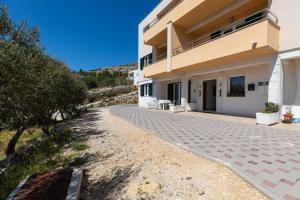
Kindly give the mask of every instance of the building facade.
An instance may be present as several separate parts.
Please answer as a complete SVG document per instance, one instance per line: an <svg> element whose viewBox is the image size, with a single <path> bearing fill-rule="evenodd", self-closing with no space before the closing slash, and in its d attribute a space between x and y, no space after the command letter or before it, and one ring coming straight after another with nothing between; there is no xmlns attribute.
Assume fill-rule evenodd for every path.
<svg viewBox="0 0 300 200"><path fill-rule="evenodd" d="M138 85L139 77L139 71L141 71L137 69L135 70L129 71L128 74L128 80L130 80L134 83L133 84L137 86Z"/></svg>
<svg viewBox="0 0 300 200"><path fill-rule="evenodd" d="M296 118L300 118L300 16L300 4L299 0L171 0L163 0L139 25L139 106L144 107L149 103L159 99L168 100L192 110L212 112L234 115L254 117L255 113L263 110L266 101L282 104L282 113L291 111Z"/></svg>

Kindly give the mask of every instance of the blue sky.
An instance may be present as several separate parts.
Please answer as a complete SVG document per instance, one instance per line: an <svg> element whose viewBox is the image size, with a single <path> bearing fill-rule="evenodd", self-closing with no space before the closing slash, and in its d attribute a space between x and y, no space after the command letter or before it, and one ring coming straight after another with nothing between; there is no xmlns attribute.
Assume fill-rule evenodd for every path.
<svg viewBox="0 0 300 200"><path fill-rule="evenodd" d="M0 0L8 7L10 15L15 22L19 22L23 19L27 19L30 25L39 27L41 34L41 42L47 53L67 63L70 68L76 70L81 69L93 69L102 66L111 66L121 64L133 63L137 61L138 38L138 24L156 5L161 0Z"/></svg>

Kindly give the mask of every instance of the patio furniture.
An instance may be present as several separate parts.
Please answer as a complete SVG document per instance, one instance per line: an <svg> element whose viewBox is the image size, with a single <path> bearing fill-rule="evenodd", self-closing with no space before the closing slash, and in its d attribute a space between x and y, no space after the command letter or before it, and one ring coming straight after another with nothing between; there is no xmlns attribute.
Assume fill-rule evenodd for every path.
<svg viewBox="0 0 300 200"><path fill-rule="evenodd" d="M187 106L187 111L193 111L197 110L197 103L188 103Z"/></svg>
<svg viewBox="0 0 300 200"><path fill-rule="evenodd" d="M170 111L174 113L181 112L185 112L185 106L177 105L173 104L169 104L170 107Z"/></svg>
<svg viewBox="0 0 300 200"><path fill-rule="evenodd" d="M159 100L158 103L160 108L161 106L163 110L165 110L169 107L167 106L172 102L169 100Z"/></svg>
<svg viewBox="0 0 300 200"><path fill-rule="evenodd" d="M147 104L147 108L150 109L158 109L159 104L158 103L157 99L153 99L152 102L148 102Z"/></svg>

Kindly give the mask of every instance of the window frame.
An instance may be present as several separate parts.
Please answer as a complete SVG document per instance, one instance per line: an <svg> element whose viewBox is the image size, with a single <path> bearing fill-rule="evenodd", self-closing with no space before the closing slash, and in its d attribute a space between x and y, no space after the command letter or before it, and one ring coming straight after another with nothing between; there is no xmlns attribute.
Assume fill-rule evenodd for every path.
<svg viewBox="0 0 300 200"><path fill-rule="evenodd" d="M143 92L141 95L141 97L151 97L153 96L153 83L144 83L146 84L141 84L143 85L139 86L144 88L140 91L144 91ZM151 86L151 90L150 88ZM142 95L143 94L143 96Z"/></svg>
<svg viewBox="0 0 300 200"><path fill-rule="evenodd" d="M246 97L246 76L243 74L239 74L235 75L232 75L228 77L228 88L227 97ZM238 77L243 77L244 79L244 85L243 92L242 92L239 94L233 94L231 90L232 89L231 86L231 80L232 78L236 78Z"/></svg>

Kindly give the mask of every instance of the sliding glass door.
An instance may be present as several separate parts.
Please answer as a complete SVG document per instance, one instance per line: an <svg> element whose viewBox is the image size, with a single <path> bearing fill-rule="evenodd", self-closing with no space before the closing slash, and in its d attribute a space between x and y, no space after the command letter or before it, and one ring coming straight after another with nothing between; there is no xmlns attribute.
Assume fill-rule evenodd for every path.
<svg viewBox="0 0 300 200"><path fill-rule="evenodd" d="M178 83L174 83L168 84L168 100L169 100L176 105L180 105L181 103L181 84L179 81Z"/></svg>

